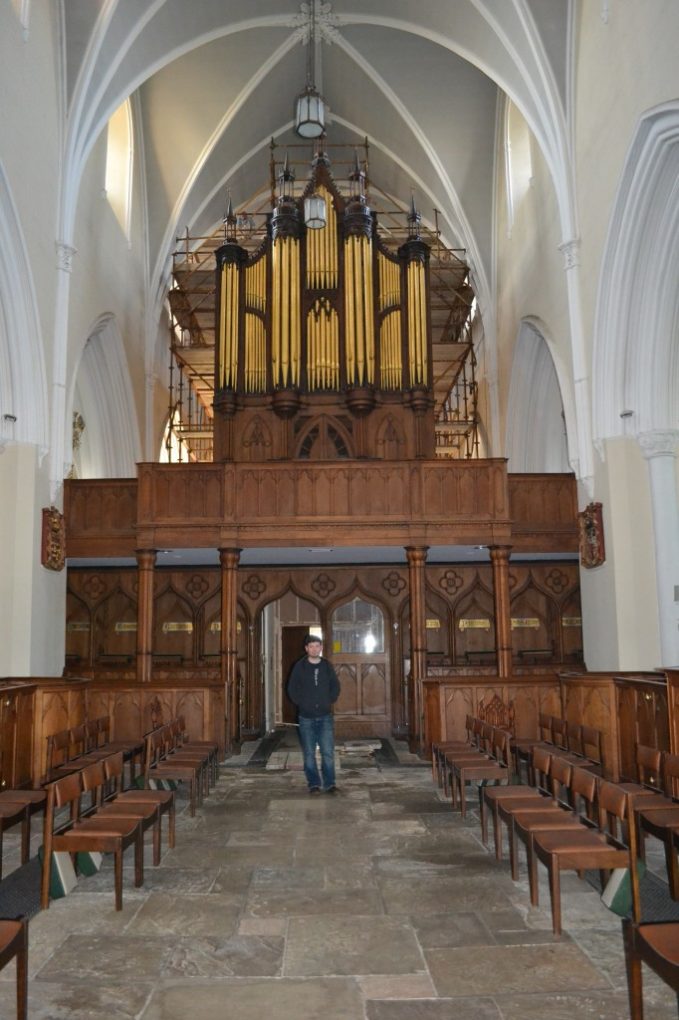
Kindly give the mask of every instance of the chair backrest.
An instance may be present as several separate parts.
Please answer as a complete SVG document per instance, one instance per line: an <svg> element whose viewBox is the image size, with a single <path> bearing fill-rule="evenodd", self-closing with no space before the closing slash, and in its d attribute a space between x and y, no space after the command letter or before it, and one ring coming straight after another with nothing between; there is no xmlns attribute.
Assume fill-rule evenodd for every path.
<svg viewBox="0 0 679 1020"><path fill-rule="evenodd" d="M539 713L538 718L538 726L540 739L548 743L552 743L552 716L545 713Z"/></svg>
<svg viewBox="0 0 679 1020"><path fill-rule="evenodd" d="M69 730L62 730L47 737L47 773L49 774L51 769L63 764L68 761L70 744L70 739Z"/></svg>
<svg viewBox="0 0 679 1020"><path fill-rule="evenodd" d="M104 745L110 741L111 726L110 717L108 716L102 716L97 719L99 734L99 746Z"/></svg>
<svg viewBox="0 0 679 1020"><path fill-rule="evenodd" d="M85 752L87 748L87 730L85 724L81 723L69 729L69 755L72 759Z"/></svg>
<svg viewBox="0 0 679 1020"><path fill-rule="evenodd" d="M597 778L592 771L578 766L573 766L570 783L570 791L574 811L580 816L581 820L596 824L597 818L598 783Z"/></svg>
<svg viewBox="0 0 679 1020"><path fill-rule="evenodd" d="M493 725L485 721L481 721L481 726L480 741L481 747L485 750L490 750L492 746Z"/></svg>
<svg viewBox="0 0 679 1020"><path fill-rule="evenodd" d="M496 693L487 704L483 699L479 704L478 709L478 714L481 719L486 722L503 729L511 730L513 722L513 708L512 704L506 705Z"/></svg>
<svg viewBox="0 0 679 1020"><path fill-rule="evenodd" d="M549 780L553 755L548 749L537 746L532 750L532 767L535 777L536 787L546 792L550 793Z"/></svg>
<svg viewBox="0 0 679 1020"><path fill-rule="evenodd" d="M593 727L583 724L581 728L583 749L584 754L589 760L601 765L603 761L602 744L602 735L601 731Z"/></svg>
<svg viewBox="0 0 679 1020"><path fill-rule="evenodd" d="M81 770L81 776L82 792L91 794L91 798L90 805L87 811L82 813L88 813L95 810L102 803L105 781L106 781L104 764L103 760L90 763Z"/></svg>
<svg viewBox="0 0 679 1020"><path fill-rule="evenodd" d="M511 736L509 732L498 727L494 727L492 737L492 753L494 758L501 764L508 768L510 767L510 744Z"/></svg>
<svg viewBox="0 0 679 1020"><path fill-rule="evenodd" d="M555 754L551 759L550 770L549 776L553 801L568 805L571 809L573 806L573 798L571 790L571 786L573 767L571 763L559 757Z"/></svg>
<svg viewBox="0 0 679 1020"><path fill-rule="evenodd" d="M568 749L568 725L565 719L558 717L552 717L552 738L555 745L559 748L566 750Z"/></svg>
<svg viewBox="0 0 679 1020"><path fill-rule="evenodd" d="M584 757L584 747L582 735L582 725L577 723L569 722L567 730L567 737L568 749L570 752Z"/></svg>
<svg viewBox="0 0 679 1020"><path fill-rule="evenodd" d="M662 752L656 748L641 744L637 744L635 750L635 758L637 774L637 781L641 784L656 789L662 788L661 773Z"/></svg>
<svg viewBox="0 0 679 1020"><path fill-rule="evenodd" d="M115 795L122 791L124 775L124 759L123 752L119 751L106 757L103 761L105 775L107 786L111 787L111 793Z"/></svg>
<svg viewBox="0 0 679 1020"><path fill-rule="evenodd" d="M81 772L74 772L47 785L48 800L46 814L46 826L48 822L47 817L49 814L53 826L54 820L54 809L69 805L71 822L78 819L80 812L80 800L82 791Z"/></svg>
<svg viewBox="0 0 679 1020"><path fill-rule="evenodd" d="M599 780L598 788L599 822L599 829L604 833L613 838L617 846L623 846L623 836L626 829L631 829L635 827L625 825L628 816L629 800L628 794L622 787L604 780Z"/></svg>
<svg viewBox="0 0 679 1020"><path fill-rule="evenodd" d="M665 795L676 799L679 798L679 755L665 752L662 758L662 764L663 786Z"/></svg>
<svg viewBox="0 0 679 1020"><path fill-rule="evenodd" d="M91 719L86 721L85 725L86 731L86 750L88 751L98 749L100 740L99 719Z"/></svg>

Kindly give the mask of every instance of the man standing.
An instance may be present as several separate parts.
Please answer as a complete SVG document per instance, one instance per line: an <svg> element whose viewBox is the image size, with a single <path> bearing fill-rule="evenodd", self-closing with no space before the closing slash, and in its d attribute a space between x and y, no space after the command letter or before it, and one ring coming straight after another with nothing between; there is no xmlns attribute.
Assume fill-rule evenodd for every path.
<svg viewBox="0 0 679 1020"><path fill-rule="evenodd" d="M322 658L322 639L315 635L307 634L304 640L305 655L296 662L291 672L288 684L288 697L298 708L299 737L303 752L304 770L310 794L319 794L321 787L321 780L316 761L316 746L320 748L322 783L325 793L336 794L334 756L334 726L332 707L340 694L340 685L335 671L328 661Z"/></svg>

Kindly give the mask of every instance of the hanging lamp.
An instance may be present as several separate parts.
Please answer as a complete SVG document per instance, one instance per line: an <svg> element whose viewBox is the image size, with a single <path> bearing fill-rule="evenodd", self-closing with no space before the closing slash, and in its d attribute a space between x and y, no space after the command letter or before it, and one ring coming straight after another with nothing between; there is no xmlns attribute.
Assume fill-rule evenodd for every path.
<svg viewBox="0 0 679 1020"><path fill-rule="evenodd" d="M297 97L295 104L295 131L301 138L318 138L325 132L325 104L315 84L316 13L316 0L309 0L309 30L307 60L307 75L305 88Z"/></svg>

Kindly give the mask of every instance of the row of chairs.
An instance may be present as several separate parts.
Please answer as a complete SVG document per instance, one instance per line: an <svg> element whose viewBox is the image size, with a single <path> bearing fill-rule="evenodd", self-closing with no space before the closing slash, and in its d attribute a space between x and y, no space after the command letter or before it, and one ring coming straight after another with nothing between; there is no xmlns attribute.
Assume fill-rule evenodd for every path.
<svg viewBox="0 0 679 1020"><path fill-rule="evenodd" d="M644 856L644 837L649 833L661 839L665 846L670 895L679 900L679 873L676 862L679 851L679 757L640 745L636 748L637 782L612 783L596 775L597 770L576 763L572 754L561 756L556 747L534 746L530 768L536 785L510 784L508 774L493 781L503 785L479 785L479 795L483 842L488 846L488 819L492 817L496 858L502 859L502 824L507 825L512 877L518 879L518 847L525 846L532 904L538 905L538 864L544 864L548 873L554 935L561 934L561 903L560 878L562 871L576 871L582 878L587 870L599 870L603 884L615 867L629 869L632 891L632 917L623 921L631 1020L643 1020L641 962L649 964L675 991L679 991L679 922L643 924L637 861Z"/></svg>
<svg viewBox="0 0 679 1020"><path fill-rule="evenodd" d="M137 768L142 763L144 750L144 738L136 738L112 741L110 737L110 717L101 716L49 735L47 739L46 771L42 783L49 782L77 769L84 767L88 759L93 760L104 755L122 751L125 761L129 766L131 782L134 782Z"/></svg>
<svg viewBox="0 0 679 1020"><path fill-rule="evenodd" d="M135 848L135 887L143 884L143 838L146 831L153 830L153 864L159 864L161 853L161 816L168 815L168 842L171 849L175 844L175 789L156 788L183 782L188 783L191 815L217 777L218 747L210 741L189 742L186 737L183 719L179 718L146 734L143 741L143 789L135 785L124 790L124 753L121 749L113 753L90 752L70 761L68 771L46 785L47 799L44 828L41 903L44 910L49 906L53 853L65 851L73 855L83 852L113 853L114 857L115 904L118 911L122 909L123 852L131 845Z"/></svg>

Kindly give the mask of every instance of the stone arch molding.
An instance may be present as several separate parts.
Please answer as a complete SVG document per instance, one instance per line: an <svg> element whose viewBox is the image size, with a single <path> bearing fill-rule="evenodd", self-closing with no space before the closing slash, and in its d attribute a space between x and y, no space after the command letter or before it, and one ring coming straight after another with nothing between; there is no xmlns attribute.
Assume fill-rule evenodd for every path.
<svg viewBox="0 0 679 1020"><path fill-rule="evenodd" d="M679 210L679 100L652 109L641 118L625 161L609 226L598 289L593 358L594 439L600 443L606 438L679 428Z"/></svg>
<svg viewBox="0 0 679 1020"><path fill-rule="evenodd" d="M46 378L37 300L23 234L3 166L0 161L0 443L15 441L35 444L44 454L48 447ZM4 415L15 417L14 421Z"/></svg>
<svg viewBox="0 0 679 1020"><path fill-rule="evenodd" d="M79 476L88 478L111 477L131 477L136 475L136 462L141 459L141 451L137 416L122 338L117 324L113 315L103 315L92 326L77 367L70 405L71 413L78 412L83 418L85 426L75 462Z"/></svg>
<svg viewBox="0 0 679 1020"><path fill-rule="evenodd" d="M570 470L566 433L572 437L575 432L566 426L573 421L572 408L566 406L563 396L565 389L560 383L558 371L545 335L546 331L536 321L523 320L520 326L515 348L508 399L506 442L506 455L508 459L508 469L513 472L558 472Z"/></svg>

